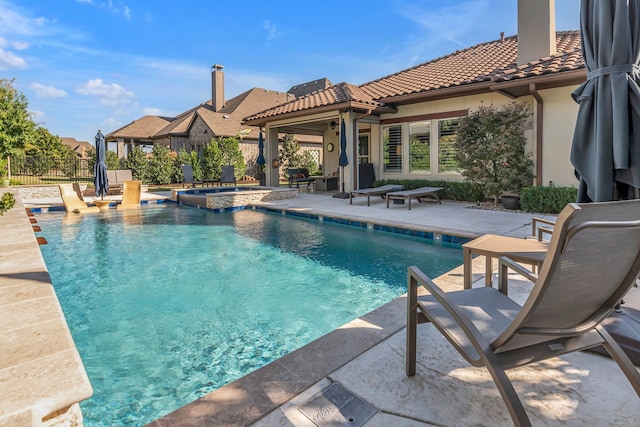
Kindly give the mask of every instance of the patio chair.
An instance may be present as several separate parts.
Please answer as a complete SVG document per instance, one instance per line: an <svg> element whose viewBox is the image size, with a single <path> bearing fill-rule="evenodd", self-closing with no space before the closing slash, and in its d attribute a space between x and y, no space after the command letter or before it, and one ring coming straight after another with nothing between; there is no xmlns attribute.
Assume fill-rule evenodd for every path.
<svg viewBox="0 0 640 427"><path fill-rule="evenodd" d="M235 171L234 165L223 165L222 168L222 175L220 181L220 185L227 184L233 185L235 186L236 184Z"/></svg>
<svg viewBox="0 0 640 427"><path fill-rule="evenodd" d="M194 179L193 170L192 166L188 164L183 164L182 166L183 180L183 189L186 183L187 184L191 184L192 187L196 187L196 184L200 184L204 185L203 181Z"/></svg>
<svg viewBox="0 0 640 427"><path fill-rule="evenodd" d="M89 207L86 202L82 200L74 188L74 184L58 184L63 203L67 212L82 213L95 213L100 212L100 209L96 206Z"/></svg>
<svg viewBox="0 0 640 427"><path fill-rule="evenodd" d="M416 372L416 336L418 323L430 321L471 365L488 369L516 426L529 426L530 422L523 406L506 374L505 370L575 351L602 345L621 369L640 397L640 374L626 355L601 324L633 284L640 272L640 200L579 205L571 203L559 214L548 251L538 277L506 257L500 258L499 289L485 287L445 293L416 267L409 267L407 327L406 374L412 377ZM513 270L532 281L534 285L530 295L522 307L506 296L508 268ZM417 297L418 285L424 286L431 294Z"/></svg>
<svg viewBox="0 0 640 427"><path fill-rule="evenodd" d="M117 210L128 209L136 209L140 207L141 193L141 189L142 181L136 180L126 180L123 184L122 203L117 205Z"/></svg>

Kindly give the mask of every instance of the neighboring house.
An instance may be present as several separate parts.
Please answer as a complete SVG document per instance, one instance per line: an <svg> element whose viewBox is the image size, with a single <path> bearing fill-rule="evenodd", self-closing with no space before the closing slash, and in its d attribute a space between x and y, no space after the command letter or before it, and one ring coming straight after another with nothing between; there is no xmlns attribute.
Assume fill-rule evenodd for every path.
<svg viewBox="0 0 640 427"><path fill-rule="evenodd" d="M578 107L569 94L587 78L581 51L579 31L556 32L553 0L530 1L518 0L518 35L476 45L358 86L341 83L245 118L244 124L266 127L265 155L268 165L277 155L277 135L284 129L299 134L311 129L322 134L324 143L324 171L338 171L339 148L328 150L339 145L339 122L345 120L348 164L343 177L347 191L358 188L358 163L373 163L377 179L430 179L463 180L460 171L455 168L454 155L450 144L456 133L457 119L482 105L501 105L514 101L529 103L533 114L530 128L526 130L529 149L534 155L536 185L573 185L577 184L569 158L569 154ZM426 149L430 154L430 165L426 167L420 162L414 162L413 157L422 156ZM267 167L267 185L278 185L277 176Z"/></svg>
<svg viewBox="0 0 640 427"><path fill-rule="evenodd" d="M106 141L117 144L118 157L123 158L135 145L150 146L158 144L166 146L173 151L183 150L200 152L214 137L233 137L242 132L246 133L240 143L240 147L250 174L258 154L258 146L259 128L243 125L241 120L247 116L294 99L296 95L258 88L251 89L229 100L224 100L224 74L220 65L214 65L212 69L212 99L174 117L145 116L129 124L106 135ZM296 136L302 148L312 151L318 163L322 164L322 139L318 136L309 135ZM309 86L314 87L327 83L326 78L296 86L296 93L304 93L298 86L302 88Z"/></svg>
<svg viewBox="0 0 640 427"><path fill-rule="evenodd" d="M78 157L83 159L89 157L89 152L94 146L85 141L79 141L74 138L66 137L60 137L62 143L68 147L76 153Z"/></svg>

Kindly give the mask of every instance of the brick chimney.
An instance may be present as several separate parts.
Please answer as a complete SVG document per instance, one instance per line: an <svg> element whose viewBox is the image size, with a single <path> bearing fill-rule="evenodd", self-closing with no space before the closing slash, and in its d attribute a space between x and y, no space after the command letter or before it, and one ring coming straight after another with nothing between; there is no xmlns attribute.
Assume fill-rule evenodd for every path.
<svg viewBox="0 0 640 427"><path fill-rule="evenodd" d="M556 53L555 3L555 0L518 0L518 66Z"/></svg>
<svg viewBox="0 0 640 427"><path fill-rule="evenodd" d="M225 67L217 64L212 66L212 106L214 111L219 111L223 107L225 102L224 93L224 72L221 70Z"/></svg>

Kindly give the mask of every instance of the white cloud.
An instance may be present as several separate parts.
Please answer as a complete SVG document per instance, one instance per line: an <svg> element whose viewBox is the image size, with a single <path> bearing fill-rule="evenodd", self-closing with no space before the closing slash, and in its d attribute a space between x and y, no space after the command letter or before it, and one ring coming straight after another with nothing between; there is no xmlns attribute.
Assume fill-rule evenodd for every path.
<svg viewBox="0 0 640 427"><path fill-rule="evenodd" d="M114 130L119 128L123 125L122 124L121 122L113 118L108 118L101 123L101 127L104 129L109 129Z"/></svg>
<svg viewBox="0 0 640 427"><path fill-rule="evenodd" d="M125 6L123 10L123 13L125 17L129 20L131 19L131 9L130 11L129 7Z"/></svg>
<svg viewBox="0 0 640 427"><path fill-rule="evenodd" d="M93 1L91 0L75 0L79 3L89 4L93 4Z"/></svg>
<svg viewBox="0 0 640 427"><path fill-rule="evenodd" d="M33 121L39 122L47 116L45 112L38 110L30 110L30 114Z"/></svg>
<svg viewBox="0 0 640 427"><path fill-rule="evenodd" d="M163 115L162 112L162 110L158 108L148 107L147 108L143 108L143 113L146 115L160 116Z"/></svg>
<svg viewBox="0 0 640 427"><path fill-rule="evenodd" d="M7 51L1 48L0 49L0 70L15 69L24 69L28 68L26 61L21 57L17 55L10 51Z"/></svg>
<svg viewBox="0 0 640 427"><path fill-rule="evenodd" d="M42 27L49 21L42 17L36 18L32 18L21 12L20 8L10 3L3 0L0 0L0 34L36 35L42 31Z"/></svg>
<svg viewBox="0 0 640 427"><path fill-rule="evenodd" d="M283 35L281 32L279 32L275 24L267 20L265 20L263 24L263 28L268 31L267 32L267 40L269 41L275 38L280 37Z"/></svg>
<svg viewBox="0 0 640 427"><path fill-rule="evenodd" d="M45 99L55 99L64 98L68 96L67 92L61 89L56 88L51 86L47 86L40 83L33 83L28 87L35 92L37 97Z"/></svg>
<svg viewBox="0 0 640 427"><path fill-rule="evenodd" d="M115 83L108 84L99 79L92 79L77 89L77 92L82 95L98 97L100 104L108 106L116 106L131 103L135 97L134 92L125 90L123 87Z"/></svg>

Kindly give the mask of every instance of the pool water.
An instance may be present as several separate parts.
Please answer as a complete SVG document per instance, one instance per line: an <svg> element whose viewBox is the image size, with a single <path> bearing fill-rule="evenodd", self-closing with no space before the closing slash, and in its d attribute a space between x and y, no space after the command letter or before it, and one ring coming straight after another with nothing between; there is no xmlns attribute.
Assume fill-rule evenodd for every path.
<svg viewBox="0 0 640 427"><path fill-rule="evenodd" d="M37 218L49 244L41 247L55 289L94 390L94 396L81 404L86 426L144 425L286 354L406 292L406 271L408 265L417 265L430 276L437 276L462 263L461 249L431 245L423 240L370 230L249 210L219 213L189 207L160 205L135 211L80 216L51 213Z"/></svg>

